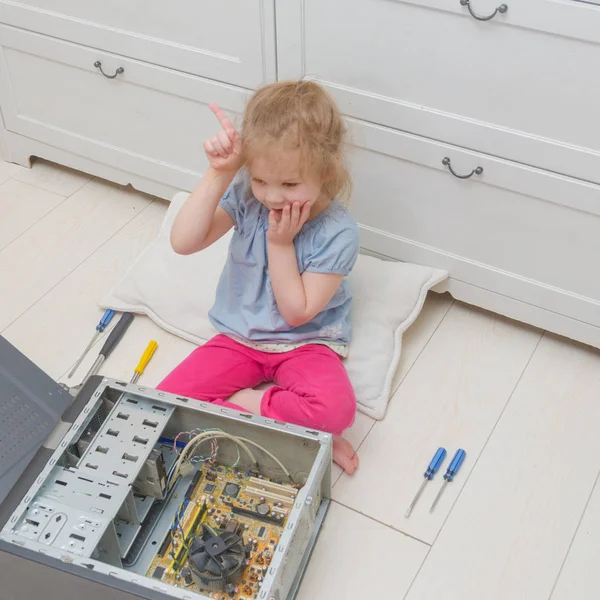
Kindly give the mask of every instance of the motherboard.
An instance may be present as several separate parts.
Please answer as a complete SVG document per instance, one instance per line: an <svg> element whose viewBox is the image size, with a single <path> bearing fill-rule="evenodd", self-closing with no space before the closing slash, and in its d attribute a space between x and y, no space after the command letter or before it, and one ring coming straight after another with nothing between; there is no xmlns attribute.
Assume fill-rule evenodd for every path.
<svg viewBox="0 0 600 600"><path fill-rule="evenodd" d="M295 595L329 503L331 440L327 435L255 416L229 415L209 405L189 403L187 399L106 379L95 390L80 414L22 499L0 534L0 540L40 554L40 562L47 558L85 571L84 579L110 577L113 586L135 586L139 597L148 597L148 590L159 591L164 597L221 600L264 600L272 597L289 599Z"/></svg>
<svg viewBox="0 0 600 600"><path fill-rule="evenodd" d="M213 465L199 468L183 494L170 526L146 575L174 586L202 593L215 600L252 600L257 598L264 576L273 557L298 491L295 486L274 482L247 472L241 472L229 467Z"/></svg>

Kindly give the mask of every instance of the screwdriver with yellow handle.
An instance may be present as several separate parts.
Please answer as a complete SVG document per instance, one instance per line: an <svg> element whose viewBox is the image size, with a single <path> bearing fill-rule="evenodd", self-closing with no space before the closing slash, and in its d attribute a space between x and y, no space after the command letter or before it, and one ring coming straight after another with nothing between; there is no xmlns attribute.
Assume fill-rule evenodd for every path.
<svg viewBox="0 0 600 600"><path fill-rule="evenodd" d="M158 344L155 340L151 340L147 346L138 364L130 381L130 383L136 383L144 372L145 369L155 352L158 347Z"/></svg>

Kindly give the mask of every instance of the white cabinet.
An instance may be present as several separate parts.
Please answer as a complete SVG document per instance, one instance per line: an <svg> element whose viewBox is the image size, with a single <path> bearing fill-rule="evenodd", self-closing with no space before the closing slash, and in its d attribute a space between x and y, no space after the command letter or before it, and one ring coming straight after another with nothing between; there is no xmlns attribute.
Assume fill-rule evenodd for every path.
<svg viewBox="0 0 600 600"><path fill-rule="evenodd" d="M451 274L447 288L455 297L600 347L600 285L597 275L600 252L600 80L596 75L600 61L600 7L569 0L472 0L466 5L459 0L293 0L277 4L278 76L316 79L332 93L350 123L352 170L355 186L353 209L360 223L362 244L368 249L395 258L447 268ZM504 2L507 10L496 10Z"/></svg>
<svg viewBox="0 0 600 600"><path fill-rule="evenodd" d="M476 21L458 0L353 0L289 0L278 13L278 24L285 19L285 32L278 28L279 38L287 37L279 62L280 75L293 78L307 76L322 81L335 96L345 114L458 145L590 181L600 183L600 80L597 73L600 62L600 8L572 1L536 0L506 0L508 11L487 22ZM502 0L471 0L472 10L491 15Z"/></svg>
<svg viewBox="0 0 600 600"><path fill-rule="evenodd" d="M236 119L253 88L276 79L313 78L333 93L350 126L349 155L355 190L351 207L359 222L363 248L390 257L449 269L447 289L457 298L600 347L600 286L597 266L600 255L600 78L596 75L600 61L600 6L571 0L303 0L225 0L215 3L181 0L167 7L162 0L107 0L98 4L73 0L0 0L0 145L9 159L26 165L33 154L165 197L180 189L192 189L206 165L201 142L215 131L215 121L206 104L217 101Z"/></svg>
<svg viewBox="0 0 600 600"><path fill-rule="evenodd" d="M182 0L167 10L160 0L90 3L71 0L0 0L0 107L5 130L2 136L3 150L9 160L27 165L31 156L40 156L163 197L171 197L179 189L191 190L206 167L202 141L214 133L216 122L207 104L216 101L235 118L240 114L253 88L276 79L276 62L273 0L224 0L207 10L204 4L188 0Z"/></svg>
<svg viewBox="0 0 600 600"><path fill-rule="evenodd" d="M249 88L274 80L276 75L275 63L273 0L222 0L210 3L194 0L182 0L169 4L162 0L104 0L100 2L82 2L78 0L23 0L14 3L5 0L0 3L0 23L34 31L51 36L204 77Z"/></svg>
<svg viewBox="0 0 600 600"><path fill-rule="evenodd" d="M535 305L539 312L537 320L506 309L506 314L567 335L572 335L571 329L553 324L556 314L588 324L588 334L577 334L577 339L596 345L600 345L600 278L594 276L600 255L600 212L599 189L595 185L435 141L354 120L350 129L355 145L350 154L354 187L354 197L351 207L360 224L362 246L383 255L446 269L451 273L449 288L454 296L486 306L458 289L457 283L465 283L497 295L497 299ZM464 181L452 175L444 159L450 159L450 165L459 175L465 175L480 167L484 172Z"/></svg>
<svg viewBox="0 0 600 600"><path fill-rule="evenodd" d="M0 101L6 126L10 131L89 158L177 188L191 189L199 179L206 165L202 144L207 134L215 129L215 119L207 104L216 101L233 116L240 113L250 92L219 83L37 34L0 25ZM60 90L60 93L40 93L42 90ZM110 76L117 75L113 80L103 76L100 69Z"/></svg>

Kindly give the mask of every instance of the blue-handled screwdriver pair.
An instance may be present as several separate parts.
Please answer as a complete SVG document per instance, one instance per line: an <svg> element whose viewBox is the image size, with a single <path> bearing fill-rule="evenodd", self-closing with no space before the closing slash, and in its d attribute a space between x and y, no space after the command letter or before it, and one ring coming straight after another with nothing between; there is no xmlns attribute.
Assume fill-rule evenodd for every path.
<svg viewBox="0 0 600 600"><path fill-rule="evenodd" d="M442 464L445 458L447 453L445 448L439 447L424 474L424 480L406 512L404 517L408 518L422 493L428 481L432 479ZM466 456L466 452L460 448L456 452L444 476L444 483L433 502L429 512L433 511L447 484L452 481L459 470Z"/></svg>

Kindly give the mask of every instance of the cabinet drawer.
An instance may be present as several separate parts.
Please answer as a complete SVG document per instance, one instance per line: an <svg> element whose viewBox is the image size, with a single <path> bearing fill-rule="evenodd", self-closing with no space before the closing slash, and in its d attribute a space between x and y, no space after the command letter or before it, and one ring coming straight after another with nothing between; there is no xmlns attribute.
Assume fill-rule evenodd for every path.
<svg viewBox="0 0 600 600"><path fill-rule="evenodd" d="M352 120L351 133L355 144L350 153L354 192L351 208L361 227L361 242L364 247L395 258L448 269L451 278L584 322L600 326L600 279L595 275L600 254L600 187L415 136ZM482 166L483 172L461 180L450 173L449 166L459 175L465 175ZM444 165L444 158L450 158L450 166Z"/></svg>
<svg viewBox="0 0 600 600"><path fill-rule="evenodd" d="M294 0L278 10L279 72L285 76L308 76L323 81L335 95L344 114L557 172L600 183L600 119L598 113L600 78L596 76L600 62L600 6L573 1L535 0L470 0L473 11L483 15L490 14L504 1L509 9L486 23L475 20L458 0Z"/></svg>
<svg viewBox="0 0 600 600"><path fill-rule="evenodd" d="M110 165L177 188L191 189L206 166L205 156L202 147L203 140L217 130L218 124L207 104L217 102L234 117L242 111L249 92L240 89L161 68L6 26L0 26L0 100L7 129L104 164ZM120 66L125 71L114 79L107 79L94 65L98 60L107 74L113 75Z"/></svg>
<svg viewBox="0 0 600 600"><path fill-rule="evenodd" d="M275 40L273 10L273 0L223 0L211 3L185 0L172 4L159 0L104 0L100 2L82 2L78 0L22 0L18 2L0 0L0 22L119 54L220 81L251 88L275 78Z"/></svg>

